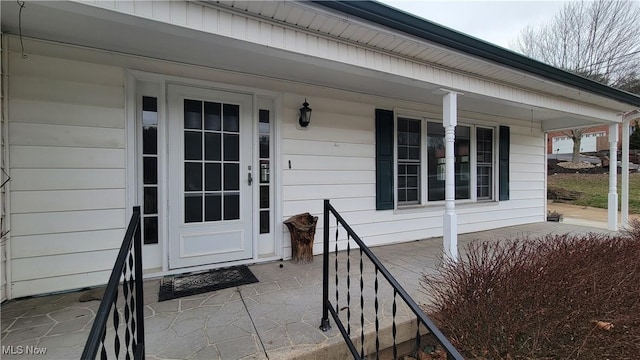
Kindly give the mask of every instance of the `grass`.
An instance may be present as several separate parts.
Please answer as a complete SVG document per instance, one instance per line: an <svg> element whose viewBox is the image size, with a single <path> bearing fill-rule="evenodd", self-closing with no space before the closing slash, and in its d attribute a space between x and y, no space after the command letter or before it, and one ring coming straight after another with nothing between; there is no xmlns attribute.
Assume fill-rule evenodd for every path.
<svg viewBox="0 0 640 360"><path fill-rule="evenodd" d="M587 206L606 209L608 204L608 198L609 174L555 174L548 176L548 186L560 188L567 190L582 192L582 196L576 200L569 203L582 206ZM629 212L635 214L640 214L640 174L630 174L629 179ZM618 183L619 205L621 190L620 191L621 182L620 175L618 175Z"/></svg>

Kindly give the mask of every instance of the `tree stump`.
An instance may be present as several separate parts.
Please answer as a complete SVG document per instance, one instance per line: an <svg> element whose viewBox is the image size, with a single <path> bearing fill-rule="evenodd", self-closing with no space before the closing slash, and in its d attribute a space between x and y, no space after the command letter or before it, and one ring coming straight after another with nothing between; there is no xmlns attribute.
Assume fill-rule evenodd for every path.
<svg viewBox="0 0 640 360"><path fill-rule="evenodd" d="M297 215L293 216L285 221L283 222L288 228L291 235L292 257L292 262L304 264L313 262L313 247L314 239L318 217L307 213Z"/></svg>

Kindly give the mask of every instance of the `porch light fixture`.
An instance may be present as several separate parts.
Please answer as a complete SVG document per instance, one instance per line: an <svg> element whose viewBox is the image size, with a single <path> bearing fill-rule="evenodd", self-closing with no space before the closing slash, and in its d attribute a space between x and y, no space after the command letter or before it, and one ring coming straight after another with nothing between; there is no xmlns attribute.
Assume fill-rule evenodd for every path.
<svg viewBox="0 0 640 360"><path fill-rule="evenodd" d="M309 125L311 116L312 109L307 105L309 105L306 100L306 97L305 100L303 104L302 103L303 107L299 109L299 125L304 128L305 128Z"/></svg>

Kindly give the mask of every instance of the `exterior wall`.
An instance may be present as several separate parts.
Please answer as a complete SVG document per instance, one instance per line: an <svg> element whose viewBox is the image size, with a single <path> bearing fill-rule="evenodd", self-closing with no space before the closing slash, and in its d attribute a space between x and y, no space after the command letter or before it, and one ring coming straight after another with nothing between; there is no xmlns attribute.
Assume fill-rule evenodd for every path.
<svg viewBox="0 0 640 360"><path fill-rule="evenodd" d="M10 55L9 140L11 182L11 237L13 298L105 283L123 236L127 213L127 182L124 71L129 68L169 75L174 75L282 92L282 109L275 119L282 124L276 139L281 149L280 160L283 168L280 183L282 215L274 230L282 238L284 259L291 255L289 235L280 221L302 211L322 216L322 200L328 197L367 244L376 245L441 236L443 204L414 210L375 211L375 152L374 113L376 108L399 108L432 113L436 120L441 112L439 107L379 98L367 95L224 72L93 50L29 40L30 57L24 61L15 47ZM460 118L473 119L511 126L511 197L509 201L466 204L457 206L460 233L540 221L544 219L545 179L544 134L530 127L530 123L485 118L477 114L460 114ZM306 131L295 127L299 107L306 95L313 109L312 122ZM316 235L315 252L321 252L322 222L320 218Z"/></svg>
<svg viewBox="0 0 640 360"><path fill-rule="evenodd" d="M10 81L9 86L9 150L11 177L11 245L12 289L14 297L49 292L102 283L107 279L124 233L125 217L125 183L124 74L121 68L31 54L23 60L18 52L9 54Z"/></svg>
<svg viewBox="0 0 640 360"><path fill-rule="evenodd" d="M445 204L433 205L418 209L375 211L375 107L393 108L393 102L372 99L368 102L354 103L335 99L314 97L308 99L313 109L312 122L307 130L297 130L295 124L299 97L286 95L284 103L285 109L283 116L283 160L287 166L283 171L283 218L304 212L309 212L319 217L314 248L314 253L322 253L322 213L323 199L327 198L368 245L384 244L443 236L442 219ZM457 206L460 233L476 231L512 225L542 221L544 217L545 195L545 175L544 134L514 122L505 124L511 126L511 154L510 159L511 183L511 200L502 202L471 203ZM419 110L441 113L440 109L413 104L405 104ZM291 255L289 235L285 233L285 258ZM474 114L467 114L468 119L474 119Z"/></svg>

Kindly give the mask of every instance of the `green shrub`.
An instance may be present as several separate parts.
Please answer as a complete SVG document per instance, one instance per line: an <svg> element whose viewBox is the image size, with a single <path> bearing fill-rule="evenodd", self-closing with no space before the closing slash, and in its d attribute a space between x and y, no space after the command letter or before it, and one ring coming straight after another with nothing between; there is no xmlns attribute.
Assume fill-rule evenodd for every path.
<svg viewBox="0 0 640 360"><path fill-rule="evenodd" d="M437 321L446 335L468 358L500 359L637 359L640 353L640 222L636 221L630 229L618 236L608 236L592 234L585 236L551 235L538 239L520 239L496 242L475 242L466 247L460 263L445 263L439 275L424 275L422 282L423 289L433 300L426 309ZM614 326L607 331L608 323Z"/></svg>

